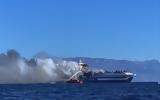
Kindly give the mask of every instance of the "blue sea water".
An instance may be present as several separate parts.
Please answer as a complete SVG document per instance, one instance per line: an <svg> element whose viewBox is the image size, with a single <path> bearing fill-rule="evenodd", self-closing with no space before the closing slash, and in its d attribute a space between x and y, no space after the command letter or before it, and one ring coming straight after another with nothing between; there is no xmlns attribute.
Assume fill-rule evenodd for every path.
<svg viewBox="0 0 160 100"><path fill-rule="evenodd" d="M21 85L23 84L5 85L0 85L0 100L160 100L160 85L159 85L156 83L142 83L136 82L138 83L97 83L77 84L64 83L48 84L31 84Z"/></svg>

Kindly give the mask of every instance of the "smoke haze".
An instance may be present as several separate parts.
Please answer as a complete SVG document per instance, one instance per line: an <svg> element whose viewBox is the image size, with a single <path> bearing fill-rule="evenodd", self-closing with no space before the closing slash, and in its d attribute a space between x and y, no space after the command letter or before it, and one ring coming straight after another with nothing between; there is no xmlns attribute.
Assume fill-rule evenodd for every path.
<svg viewBox="0 0 160 100"><path fill-rule="evenodd" d="M69 78L70 77L79 70L78 64L75 62L62 60L62 59L50 57L45 56L41 56L40 54L29 60L21 56L17 51L13 50L10 50L6 53L1 53L0 56L0 82L1 84L16 83L45 83L52 82L63 81Z"/></svg>

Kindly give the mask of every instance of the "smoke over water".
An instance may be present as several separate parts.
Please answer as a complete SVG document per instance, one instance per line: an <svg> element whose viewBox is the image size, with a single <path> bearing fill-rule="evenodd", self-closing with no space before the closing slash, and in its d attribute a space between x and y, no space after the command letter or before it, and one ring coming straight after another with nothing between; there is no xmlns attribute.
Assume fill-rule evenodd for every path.
<svg viewBox="0 0 160 100"><path fill-rule="evenodd" d="M49 57L35 57L29 60L20 56L20 55L17 51L13 50L10 50L6 53L4 53L0 54L0 84L22 83L45 83L52 82L63 81L69 78L70 77L79 70L78 64L75 62L70 61L66 61L61 59Z"/></svg>

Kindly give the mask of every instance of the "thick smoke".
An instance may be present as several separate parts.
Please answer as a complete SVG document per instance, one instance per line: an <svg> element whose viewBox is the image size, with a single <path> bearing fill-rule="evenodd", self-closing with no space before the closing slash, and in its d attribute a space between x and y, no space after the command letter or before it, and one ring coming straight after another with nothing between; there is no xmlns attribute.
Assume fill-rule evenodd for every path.
<svg viewBox="0 0 160 100"><path fill-rule="evenodd" d="M55 57L41 56L36 56L33 58L29 60L20 56L20 55L17 51L13 50L10 50L6 53L4 53L0 54L0 82L1 84L18 83L46 83L53 82L62 81L66 80L79 70L78 64L76 62L68 61L63 60Z"/></svg>

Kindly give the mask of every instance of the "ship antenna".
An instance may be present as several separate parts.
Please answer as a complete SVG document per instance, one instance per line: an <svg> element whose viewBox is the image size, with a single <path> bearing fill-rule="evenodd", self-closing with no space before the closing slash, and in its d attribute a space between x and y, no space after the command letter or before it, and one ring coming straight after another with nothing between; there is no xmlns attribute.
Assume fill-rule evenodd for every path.
<svg viewBox="0 0 160 100"><path fill-rule="evenodd" d="M82 60L80 58L79 63L82 63Z"/></svg>

